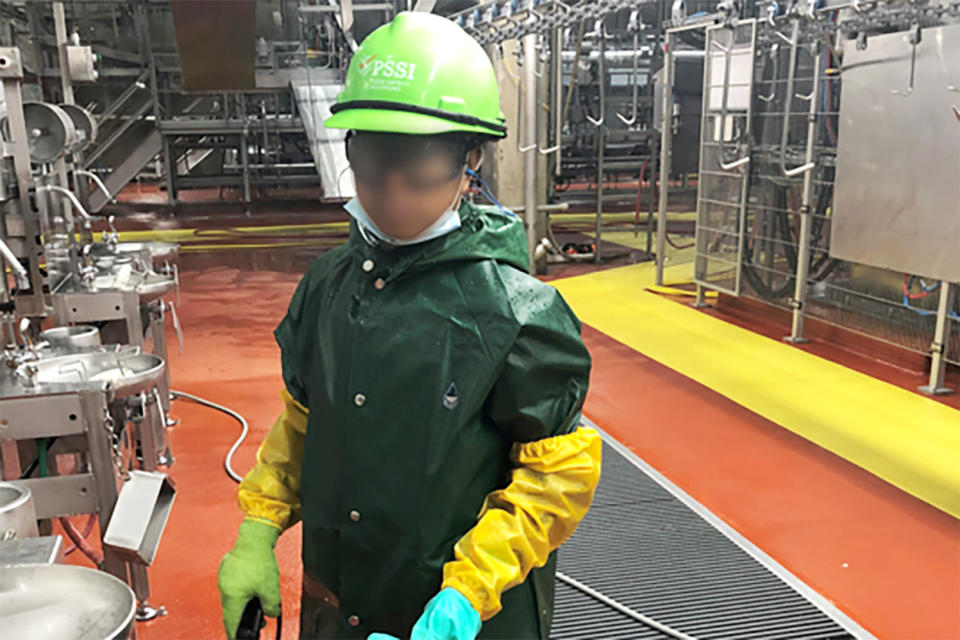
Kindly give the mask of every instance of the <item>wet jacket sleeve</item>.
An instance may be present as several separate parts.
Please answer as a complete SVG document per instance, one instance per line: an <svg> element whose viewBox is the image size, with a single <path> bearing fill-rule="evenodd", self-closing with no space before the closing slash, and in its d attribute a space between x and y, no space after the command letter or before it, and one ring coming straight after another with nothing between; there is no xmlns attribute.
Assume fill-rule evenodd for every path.
<svg viewBox="0 0 960 640"><path fill-rule="evenodd" d="M284 409L259 447L255 465L246 475L239 486L238 503L247 518L275 526L283 531L300 520L299 488L308 410L285 389L281 393L284 403Z"/></svg>
<svg viewBox="0 0 960 640"><path fill-rule="evenodd" d="M513 468L508 486L487 495L475 526L455 544L454 559L444 565L443 587L453 587L465 595L486 621L500 611L502 592L523 582L533 568L545 565L551 552L568 539L589 508L600 474L602 442L596 430L577 426L588 383L590 358L579 336L579 324L558 293L549 288L530 300L530 308L546 309L526 318L501 375L486 403L490 417L512 441L511 460Z"/></svg>

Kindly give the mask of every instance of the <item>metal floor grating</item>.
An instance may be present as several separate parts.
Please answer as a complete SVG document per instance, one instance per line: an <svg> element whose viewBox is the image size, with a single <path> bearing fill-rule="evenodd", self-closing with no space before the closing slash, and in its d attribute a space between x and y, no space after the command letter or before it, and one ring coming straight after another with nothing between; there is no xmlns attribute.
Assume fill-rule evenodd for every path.
<svg viewBox="0 0 960 640"><path fill-rule="evenodd" d="M856 637L850 631L674 495L617 449L605 443L602 478L591 509L573 537L560 549L558 570L641 614L699 640L718 639L839 639ZM659 639L672 637L634 620L573 587L558 581L554 622L551 637L557 640Z"/></svg>

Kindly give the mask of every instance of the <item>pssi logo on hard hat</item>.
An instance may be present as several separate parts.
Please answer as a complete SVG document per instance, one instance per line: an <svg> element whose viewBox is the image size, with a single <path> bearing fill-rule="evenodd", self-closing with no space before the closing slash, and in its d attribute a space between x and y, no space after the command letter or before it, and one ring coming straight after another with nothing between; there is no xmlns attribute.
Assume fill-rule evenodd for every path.
<svg viewBox="0 0 960 640"><path fill-rule="evenodd" d="M384 59L377 58L378 54L374 54L358 62L358 70L361 75L382 78L392 78L412 81L414 78L416 63L394 60L391 55Z"/></svg>

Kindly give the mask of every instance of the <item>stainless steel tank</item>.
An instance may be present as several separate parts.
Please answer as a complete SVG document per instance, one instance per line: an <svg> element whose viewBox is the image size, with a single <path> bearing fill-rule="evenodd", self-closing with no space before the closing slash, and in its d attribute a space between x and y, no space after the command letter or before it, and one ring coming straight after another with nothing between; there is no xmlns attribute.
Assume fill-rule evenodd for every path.
<svg viewBox="0 0 960 640"><path fill-rule="evenodd" d="M15 538L35 537L39 535L37 526L35 506L31 492L27 487L10 483L0 483L0 540Z"/></svg>

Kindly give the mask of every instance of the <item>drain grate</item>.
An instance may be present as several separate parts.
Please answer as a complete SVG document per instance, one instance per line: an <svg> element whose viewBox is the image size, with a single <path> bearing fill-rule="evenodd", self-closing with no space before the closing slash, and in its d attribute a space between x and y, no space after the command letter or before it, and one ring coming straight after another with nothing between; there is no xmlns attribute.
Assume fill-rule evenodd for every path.
<svg viewBox="0 0 960 640"><path fill-rule="evenodd" d="M605 444L603 474L592 508L572 538L559 550L559 570L631 609L698 640L777 639L841 639L854 637L847 629L726 536L609 444ZM567 584L558 582L554 623L551 636L557 640L588 640L666 638L671 637L636 621Z"/></svg>

